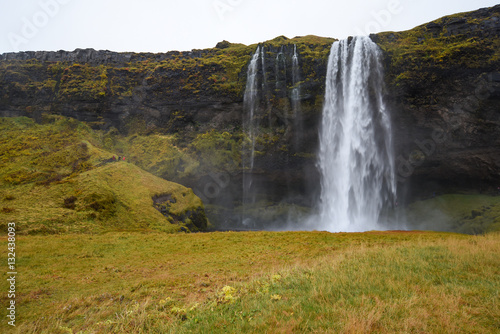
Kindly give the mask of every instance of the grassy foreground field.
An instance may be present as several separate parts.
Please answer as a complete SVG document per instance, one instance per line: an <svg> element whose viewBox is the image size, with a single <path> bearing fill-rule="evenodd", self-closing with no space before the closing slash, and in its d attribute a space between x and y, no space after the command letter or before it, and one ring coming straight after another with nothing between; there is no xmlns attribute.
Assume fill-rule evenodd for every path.
<svg viewBox="0 0 500 334"><path fill-rule="evenodd" d="M0 332L7 333L254 333L299 333L308 332L331 333L373 333L396 332L419 333L499 333L500 324L500 233L478 236L423 232L380 232L345 234L334 234L322 232L271 232L179 234L115 232L91 235L74 234L39 236L20 236L16 242L17 271L16 294L17 315L15 329L7 324L7 238L1 237L1 257L4 262L1 284Z"/></svg>

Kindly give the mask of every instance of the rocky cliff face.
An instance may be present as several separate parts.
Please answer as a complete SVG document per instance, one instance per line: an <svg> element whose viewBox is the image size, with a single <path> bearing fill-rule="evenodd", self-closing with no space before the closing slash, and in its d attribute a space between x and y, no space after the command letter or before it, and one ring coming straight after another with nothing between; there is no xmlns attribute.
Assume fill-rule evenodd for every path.
<svg viewBox="0 0 500 334"><path fill-rule="evenodd" d="M500 5L473 12L446 17L402 33L385 33L372 37L386 51L387 65L388 94L396 127L395 131L398 173L401 188L412 196L425 197L435 194L459 191L491 192L500 185L500 143L498 134L500 130L500 73Z"/></svg>
<svg viewBox="0 0 500 334"><path fill-rule="evenodd" d="M207 203L230 209L237 208L241 198L242 170L241 161L246 153L233 153L248 139L241 126L246 111L243 104L247 66L257 45L247 46L222 42L214 49L154 54L84 50L49 52L28 52L0 55L0 116L27 116L41 120L44 113L54 113L76 118L106 132L115 129L132 139L137 135L177 135L177 145L198 162L189 164L183 157L168 172L161 168L171 157L143 162L138 154L136 163L157 174L189 186ZM386 56L387 95L394 123L400 193L412 198L450 191L488 191L500 185L500 73L500 6L444 18L406 32L377 34L370 37L383 49ZM260 44L264 51L259 69L259 105L257 113L259 131L257 139L254 182L260 184L260 207L295 204L306 207L313 205L319 185L315 161L318 128L323 98L327 59L332 39L308 36L289 39L282 37ZM216 152L232 152L230 161L211 161L194 148L211 147ZM292 60L296 46L300 67L299 82L294 82ZM232 225L238 220L236 213L222 218ZM284 215L278 207L271 215ZM300 95L295 97L296 88L300 88ZM297 100L301 109L296 113Z"/></svg>

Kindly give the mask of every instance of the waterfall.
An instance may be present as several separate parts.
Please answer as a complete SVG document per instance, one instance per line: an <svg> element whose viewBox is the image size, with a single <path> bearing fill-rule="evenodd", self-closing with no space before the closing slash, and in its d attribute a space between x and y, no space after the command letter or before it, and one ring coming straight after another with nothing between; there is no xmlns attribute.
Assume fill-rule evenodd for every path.
<svg viewBox="0 0 500 334"><path fill-rule="evenodd" d="M244 107L247 114L247 118L245 122L246 132L251 142L251 155L249 165L251 171L254 167L255 145L255 138L256 126L254 117L255 113L258 103L258 80L257 76L258 72L258 63L260 52L260 47L258 47L254 54L248 68L247 73L247 80L246 87L244 95Z"/></svg>
<svg viewBox="0 0 500 334"><path fill-rule="evenodd" d="M384 210L395 202L396 188L390 119L383 100L382 92L383 86L383 69L380 61L381 53L377 45L367 37L355 37L354 39L336 42L332 45L328 63L325 97L320 135L320 146L318 164L321 176L321 190L319 208L319 227L326 230L352 232L385 228L382 221Z"/></svg>
<svg viewBox="0 0 500 334"><path fill-rule="evenodd" d="M260 47L258 47L253 55L247 71L247 81L244 96L244 106L245 114L243 122L245 132L249 139L249 143L243 146L243 153L250 151L250 156L247 160L244 156L242 160L243 168L243 199L242 203L244 207L249 204L255 204L255 187L253 184L253 175L255 152L255 142L258 129L258 125L255 119L255 114L259 104L258 97L258 63L260 52ZM243 212L242 220L243 224L249 227L253 227L252 223L245 213Z"/></svg>
<svg viewBox="0 0 500 334"><path fill-rule="evenodd" d="M266 56L265 47L264 44L261 48L260 52L262 71L262 95L265 101L266 105L266 110L268 114L268 125L270 129L272 127L272 123L271 118L272 115L270 111L271 108L270 103L270 99L268 86L266 68Z"/></svg>
<svg viewBox="0 0 500 334"><path fill-rule="evenodd" d="M292 107L294 123L294 145L295 151L298 151L299 141L299 134L302 133L300 114L300 70L296 44L294 46L294 53L292 59L292 82L293 86L292 93Z"/></svg>
<svg viewBox="0 0 500 334"><path fill-rule="evenodd" d="M275 69L276 75L276 89L279 90L286 88L286 79L287 75L286 70L286 60L283 48L283 46L281 46L280 50L277 55L276 58L275 63L276 71Z"/></svg>
<svg viewBox="0 0 500 334"><path fill-rule="evenodd" d="M262 82L262 86L263 92L267 92L267 81L266 74L265 51L265 47L263 46L260 51L261 62L263 79Z"/></svg>
<svg viewBox="0 0 500 334"><path fill-rule="evenodd" d="M298 58L297 49L296 45L294 45L294 53L292 59L292 81L293 87L292 94L292 98L295 106L295 101L299 101L300 89L299 85L300 79L300 71Z"/></svg>

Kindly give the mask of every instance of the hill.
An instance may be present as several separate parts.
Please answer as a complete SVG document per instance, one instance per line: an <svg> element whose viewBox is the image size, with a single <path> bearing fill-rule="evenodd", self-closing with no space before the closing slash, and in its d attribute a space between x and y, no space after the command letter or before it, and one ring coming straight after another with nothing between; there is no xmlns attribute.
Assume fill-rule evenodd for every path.
<svg viewBox="0 0 500 334"><path fill-rule="evenodd" d="M4 226L9 222L16 222L20 233L32 234L37 233L81 232L88 233L120 229L153 229L165 231L193 230L206 229L207 223L202 202L191 190L180 185L157 177L123 160L118 161L118 156L99 147L99 133L92 130L86 125L73 119L48 115L42 124L37 124L30 118L0 118L0 220Z"/></svg>

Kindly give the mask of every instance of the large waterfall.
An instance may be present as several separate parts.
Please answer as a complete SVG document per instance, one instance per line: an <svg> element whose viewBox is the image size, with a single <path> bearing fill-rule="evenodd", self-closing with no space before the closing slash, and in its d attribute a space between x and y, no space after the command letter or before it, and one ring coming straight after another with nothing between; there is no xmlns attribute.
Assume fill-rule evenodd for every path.
<svg viewBox="0 0 500 334"><path fill-rule="evenodd" d="M321 187L319 220L315 227L331 231L343 231L350 232L383 229L383 211L394 204L396 189L390 118L382 97L383 81L382 66L380 62L381 52L377 45L367 37L356 37L350 40L335 42L332 46L328 64L325 97L320 135L320 148L318 162L321 175Z"/></svg>

